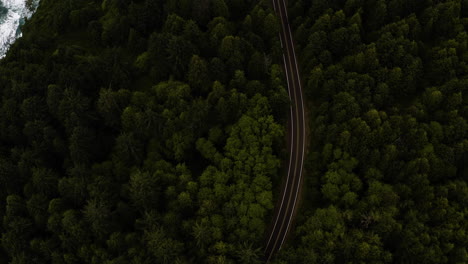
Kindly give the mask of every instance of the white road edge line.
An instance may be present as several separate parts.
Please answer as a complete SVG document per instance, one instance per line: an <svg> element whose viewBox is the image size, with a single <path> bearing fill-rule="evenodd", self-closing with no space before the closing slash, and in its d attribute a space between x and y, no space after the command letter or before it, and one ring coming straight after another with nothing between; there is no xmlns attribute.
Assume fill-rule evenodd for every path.
<svg viewBox="0 0 468 264"><path fill-rule="evenodd" d="M289 23L287 24L288 28L288 32L290 36L291 43L293 51L294 60L296 67L296 72L299 83L302 112L303 133L304 139L305 141L305 116L303 99L301 82L299 74L299 68L297 64L297 59L295 53L295 49L293 41L292 34L290 28ZM304 160L305 150L305 146L303 143L302 147L302 151L301 164L299 182L301 184L302 178L303 164ZM283 238L282 242L281 242L279 250L280 250L284 242L287 233L288 233L290 225L292 218L292 214L289 219L285 235ZM293 206L293 212L294 212L297 200L299 189L300 184L299 185L298 183L296 190L296 195ZM287 10L284 0L283 2L282 0L285 10Z"/></svg>
<svg viewBox="0 0 468 264"><path fill-rule="evenodd" d="M283 46L283 44L281 40L281 35L282 34L278 33L278 36L280 40L281 48L284 49ZM284 57L284 53L283 51L283 55ZM288 90L289 90L289 89L288 88Z"/></svg>
<svg viewBox="0 0 468 264"><path fill-rule="evenodd" d="M290 158L288 170L288 174L286 184L286 189L284 190L282 199L275 222L275 223L268 241L264 253L267 249L271 241L273 234L278 222L281 213L281 209L283 206L287 188L289 181L291 168L292 158L292 150L291 148L290 154ZM290 100L292 101L291 95L291 91L289 85L289 76L288 71L286 68L286 61L285 56L283 51L283 60L285 73L287 80L288 92ZM295 125L294 127L294 122L292 110L292 106L290 107L291 123L291 143L292 145L294 131ZM275 10L276 12L276 9L275 0L272 0L273 4ZM283 49L282 39L280 34L280 42Z"/></svg>
<svg viewBox="0 0 468 264"><path fill-rule="evenodd" d="M291 146L289 165L288 170L288 174L286 184L286 189L284 190L282 199L275 222L272 232L267 243L267 245L264 252L267 250L270 243L280 217L282 207L283 207L285 197L287 189L287 186L289 182L291 168L292 158L292 148ZM285 55L283 50L283 60L285 73L287 80L288 92L290 100L292 101L291 93L291 89L289 85L289 76L287 68L286 60ZM290 106L291 126L291 143L289 144L292 144L295 126L294 125L292 106ZM282 38L281 37L281 33L278 33L280 39L281 47L283 48ZM275 0L272 0L273 4L275 10L276 12L276 7Z"/></svg>
<svg viewBox="0 0 468 264"><path fill-rule="evenodd" d="M281 19L283 32L285 39L287 39L286 31L290 32L290 28L285 26L289 24L285 25L283 19L282 21ZM273 247L268 257L267 262L268 262L274 252L275 249L277 245L279 239L276 239ZM280 244L279 245L278 251L281 247L288 230L290 221L292 216L289 216L289 219L286 231ZM287 67L286 62L285 64L285 68L288 68L294 75L293 71L292 62L290 57L288 57L288 61L289 61L291 67ZM295 204L295 200L297 200L297 191L294 200L292 209L294 213ZM287 12L280 7L279 6L279 11L281 18L283 13L282 11ZM272 235L273 235L277 222L279 218L279 212L277 221L275 223L275 227L274 227ZM296 105L296 113L297 111L297 106L296 97L294 98L294 102ZM297 166L295 166L294 171L294 175L296 175ZM288 218L287 212L286 212L284 218L285 216L284 220ZM286 47L286 51L289 55L289 51L287 45ZM279 232L282 228L284 223L282 223ZM289 181L290 174L289 172L287 181L288 179ZM283 58L285 61L284 51L283 53ZM291 146L291 156L293 150ZM283 205L284 201L284 195L283 198L282 203ZM294 49L290 50L294 53ZM288 88L289 86L289 78L288 80ZM289 205L285 208L289 209ZM267 247L268 249L269 244L268 242ZM291 136L295 134L293 133L292 132ZM286 188L285 192L286 194L287 186ZM280 209L282 209L282 205L281 205ZM282 233L278 233L279 236ZM292 81L294 85L294 80ZM299 181L300 183L300 179L299 177ZM290 201L288 198L288 202ZM297 65L297 63L294 64ZM295 90L294 93L295 95ZM292 107L291 110L292 112Z"/></svg>

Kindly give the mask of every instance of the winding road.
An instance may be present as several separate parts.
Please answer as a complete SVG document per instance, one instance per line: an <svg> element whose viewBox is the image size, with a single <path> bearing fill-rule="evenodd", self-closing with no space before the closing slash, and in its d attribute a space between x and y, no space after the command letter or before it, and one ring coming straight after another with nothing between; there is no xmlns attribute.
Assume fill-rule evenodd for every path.
<svg viewBox="0 0 468 264"><path fill-rule="evenodd" d="M286 75L289 95L291 102L289 126L288 132L290 137L289 144L290 155L288 171L283 189L277 204L270 232L267 236L267 240L264 253L265 255L267 264L273 255L280 250L290 229L293 216L295 212L303 176L303 168L306 140L304 103L301 83L291 30L289 24L286 4L284 0L272 0L274 9L281 22L280 38L283 51L284 66Z"/></svg>

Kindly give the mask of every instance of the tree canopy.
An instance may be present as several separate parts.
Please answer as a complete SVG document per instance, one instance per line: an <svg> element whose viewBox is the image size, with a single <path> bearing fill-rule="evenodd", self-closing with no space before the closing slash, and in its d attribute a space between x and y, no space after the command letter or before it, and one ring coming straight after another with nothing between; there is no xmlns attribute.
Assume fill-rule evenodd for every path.
<svg viewBox="0 0 468 264"><path fill-rule="evenodd" d="M257 263L261 258L262 239L273 208L273 182L278 182L280 157L285 150L283 138L289 100L281 71L277 22L269 5L265 2L218 0L189 1L181 0L107 0L61 1L43 0L36 13L23 27L23 34L0 62L0 218L1 263L140 263Z"/></svg>
<svg viewBox="0 0 468 264"><path fill-rule="evenodd" d="M468 263L467 244L468 217L467 210L468 153L467 42L466 22L468 2L455 0L440 1L360 0L310 1L289 1L289 9L301 65L304 73L305 90L311 112L310 121L311 144L306 169L305 198L293 239L281 253L275 263Z"/></svg>

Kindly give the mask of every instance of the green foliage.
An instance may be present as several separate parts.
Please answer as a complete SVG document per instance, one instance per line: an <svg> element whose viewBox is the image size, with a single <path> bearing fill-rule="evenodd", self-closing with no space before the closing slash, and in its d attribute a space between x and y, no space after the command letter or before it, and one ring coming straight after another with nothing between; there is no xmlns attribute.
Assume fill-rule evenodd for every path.
<svg viewBox="0 0 468 264"><path fill-rule="evenodd" d="M294 240L282 252L276 263L465 263L466 259L468 218L466 212L466 170L467 110L466 83L468 71L466 67L466 14L460 13L467 3L462 1L406 1L348 0L344 1L293 1L290 11L302 14L295 17L293 24L306 85L304 89L309 102L314 106L310 119L311 146L306 176L307 190L310 194L304 202L306 209L300 214Z"/></svg>
<svg viewBox="0 0 468 264"><path fill-rule="evenodd" d="M272 178L278 178L280 161L278 157L285 150L283 138L286 111L289 103L277 54L279 22L263 2L215 0L67 1L43 0L36 13L22 28L23 35L0 62L0 215L0 263L105 263L109 264L192 263L260 263L262 238L273 207ZM242 22L250 17L261 27L246 28Z"/></svg>

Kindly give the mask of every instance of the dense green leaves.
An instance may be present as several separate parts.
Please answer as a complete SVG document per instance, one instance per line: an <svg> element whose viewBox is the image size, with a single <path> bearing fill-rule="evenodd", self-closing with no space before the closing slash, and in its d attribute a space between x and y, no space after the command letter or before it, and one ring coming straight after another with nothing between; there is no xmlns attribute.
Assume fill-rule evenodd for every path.
<svg viewBox="0 0 468 264"><path fill-rule="evenodd" d="M288 263L462 263L467 261L467 238L466 183L468 175L466 171L467 111L466 89L468 72L466 65L466 14L461 14L459 9L468 7L464 1L362 1L348 0L344 1L292 1L290 11L297 13L294 23L306 85L305 93L314 106L310 127L312 143L307 171L308 192L307 209L300 217L295 239L277 261Z"/></svg>
<svg viewBox="0 0 468 264"><path fill-rule="evenodd" d="M278 21L267 4L248 1L207 0L79 1L58 2L43 0L36 14L23 28L24 37L18 40L0 64L0 195L1 239L0 262L23 263L246 263L258 263L261 258L261 241L273 207L272 179L277 179L280 162L278 156L284 149L283 141L285 114L289 103L279 62ZM247 28L243 22L251 18L257 26Z"/></svg>

